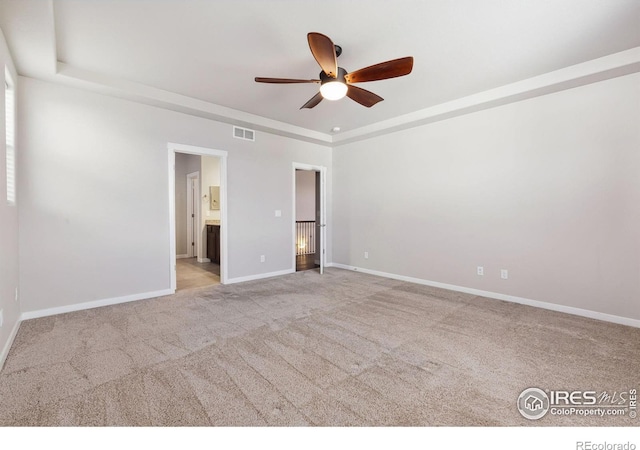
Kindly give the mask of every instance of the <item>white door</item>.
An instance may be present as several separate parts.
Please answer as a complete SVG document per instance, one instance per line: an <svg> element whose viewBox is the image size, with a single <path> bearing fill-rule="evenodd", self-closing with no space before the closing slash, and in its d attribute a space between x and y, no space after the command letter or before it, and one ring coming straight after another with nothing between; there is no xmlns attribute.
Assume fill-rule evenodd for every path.
<svg viewBox="0 0 640 450"><path fill-rule="evenodd" d="M319 262L318 262L320 269L320 274L323 274L324 270L325 256L325 240L326 227L324 209L324 171L318 170L315 173L315 180L316 184L315 189L316 230L316 255L318 255Z"/></svg>
<svg viewBox="0 0 640 450"><path fill-rule="evenodd" d="M199 220L199 172L194 172L187 175L187 229L187 253L188 257L196 257L198 253L197 251L199 240L198 226Z"/></svg>

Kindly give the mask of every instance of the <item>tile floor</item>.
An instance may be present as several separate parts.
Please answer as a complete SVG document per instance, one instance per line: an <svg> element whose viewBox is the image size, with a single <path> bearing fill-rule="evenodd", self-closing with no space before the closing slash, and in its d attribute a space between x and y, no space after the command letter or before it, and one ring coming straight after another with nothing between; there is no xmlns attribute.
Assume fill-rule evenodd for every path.
<svg viewBox="0 0 640 450"><path fill-rule="evenodd" d="M220 265L212 263L198 263L196 258L177 259L177 291L214 285L220 284Z"/></svg>

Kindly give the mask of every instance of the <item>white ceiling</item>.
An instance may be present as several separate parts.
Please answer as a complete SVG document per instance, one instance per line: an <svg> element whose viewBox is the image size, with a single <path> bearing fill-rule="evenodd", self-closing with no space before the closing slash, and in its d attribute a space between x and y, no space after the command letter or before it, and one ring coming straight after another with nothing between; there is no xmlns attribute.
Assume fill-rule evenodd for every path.
<svg viewBox="0 0 640 450"><path fill-rule="evenodd" d="M335 0L311 1L273 0L0 0L0 22L21 74L50 80L59 71L94 85L133 82L127 89L150 87L235 110L215 109L216 114L234 116L234 121L261 124L257 116L275 121L269 126L286 129L288 125L328 135L332 127L340 126L345 133L472 95L619 52L640 47L640 0ZM412 55L415 61L413 73L403 78L359 84L386 99L368 110L347 98L336 102L324 101L313 110L298 110L319 89L316 84L280 85L254 83L254 76L304 78L317 78L320 69L309 51L306 34L311 31L323 32L344 48L338 64L350 71L391 59Z"/></svg>

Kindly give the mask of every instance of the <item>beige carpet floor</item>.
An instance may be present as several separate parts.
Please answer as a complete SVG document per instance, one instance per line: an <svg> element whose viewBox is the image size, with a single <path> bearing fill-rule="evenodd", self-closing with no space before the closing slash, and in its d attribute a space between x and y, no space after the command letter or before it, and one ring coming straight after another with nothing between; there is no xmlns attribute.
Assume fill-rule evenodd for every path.
<svg viewBox="0 0 640 450"><path fill-rule="evenodd" d="M637 426L640 422L626 417L547 416L535 422L522 417L515 406L519 393L528 387L619 392L640 385L640 330L560 313L331 268L323 277L313 270L250 283L186 290L176 295L43 318L23 322L0 377L0 425L192 425L266 426L331 425L464 426L468 425Z"/></svg>

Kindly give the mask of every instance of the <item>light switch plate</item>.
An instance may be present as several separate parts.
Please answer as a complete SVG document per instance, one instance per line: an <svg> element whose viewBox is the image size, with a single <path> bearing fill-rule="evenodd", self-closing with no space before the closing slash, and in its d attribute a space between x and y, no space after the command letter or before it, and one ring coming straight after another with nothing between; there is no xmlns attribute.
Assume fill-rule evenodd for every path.
<svg viewBox="0 0 640 450"><path fill-rule="evenodd" d="M281 210L275 210L275 217L281 217L282 213Z"/></svg>

